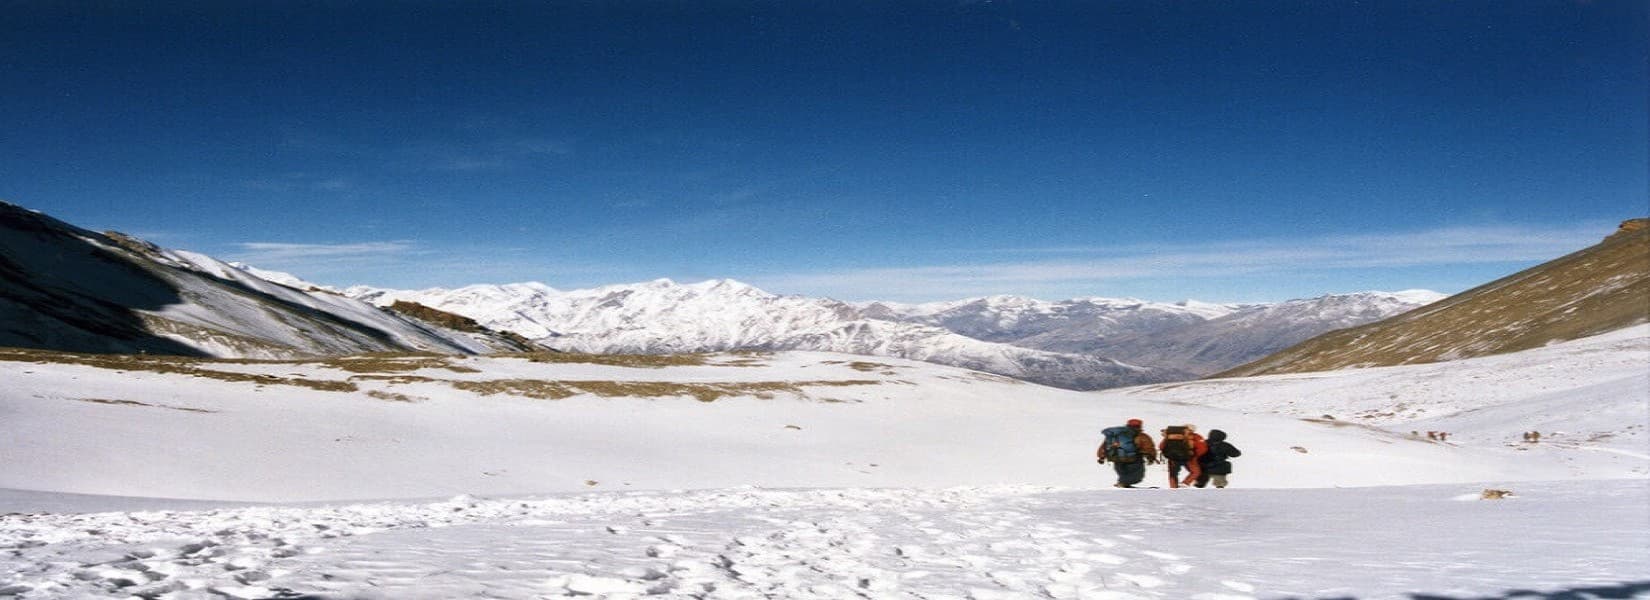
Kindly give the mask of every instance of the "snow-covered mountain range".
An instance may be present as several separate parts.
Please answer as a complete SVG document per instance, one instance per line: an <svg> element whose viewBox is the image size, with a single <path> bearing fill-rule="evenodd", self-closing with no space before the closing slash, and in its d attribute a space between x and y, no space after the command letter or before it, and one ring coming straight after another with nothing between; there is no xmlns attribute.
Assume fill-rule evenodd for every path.
<svg viewBox="0 0 1650 600"><path fill-rule="evenodd" d="M979 340L932 326L866 318L852 305L831 300L773 294L733 280L715 280L685 285L662 279L644 283L562 292L541 284L477 285L451 290L396 291L357 287L346 289L345 294L386 307L397 301L413 302L472 318L490 328L515 332L551 349L584 353L638 353L657 354L738 350L810 350L902 358L958 366L1061 387L1094 389L1186 378L1184 373L1133 366L1099 356L1050 352Z"/></svg>
<svg viewBox="0 0 1650 600"><path fill-rule="evenodd" d="M1398 292L1369 292L1333 295L1268 304L1214 304L1191 301L1169 304L1129 299L1090 298L1051 302L1008 295L952 302L914 305L872 303L861 306L865 314L874 318L934 325L978 339L1055 352L1105 356L1131 364L1201 376L1255 360L1327 331L1375 322L1442 299L1444 295L1423 289Z"/></svg>
<svg viewBox="0 0 1650 600"><path fill-rule="evenodd" d="M563 292L539 283L470 286L456 289L398 290L352 287L345 294L386 307L396 301L414 302L469 317L493 329L514 332L557 350L597 353L662 353L736 350L816 350L913 359L975 369L1061 387L1088 389L1187 379L1250 361L1330 329L1372 322L1442 298L1432 292L1364 293L1264 305L1221 305L1191 302L1168 304L1126 299L1088 298L1058 302L1003 296L933 304L846 303L828 299L773 294L740 282L724 279L684 285L667 280Z"/></svg>

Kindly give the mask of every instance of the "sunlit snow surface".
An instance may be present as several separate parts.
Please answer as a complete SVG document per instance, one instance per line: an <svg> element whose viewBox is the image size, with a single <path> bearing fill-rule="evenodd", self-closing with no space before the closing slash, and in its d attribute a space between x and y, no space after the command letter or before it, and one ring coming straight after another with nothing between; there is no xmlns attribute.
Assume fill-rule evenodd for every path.
<svg viewBox="0 0 1650 600"><path fill-rule="evenodd" d="M1016 383L938 366L887 359L864 369L837 355L801 353L719 358L704 366L647 369L470 358L474 372L432 368L407 373L462 380L514 377L648 381L872 381L760 398L570 398L554 401L469 394L442 383L360 380L362 390L349 393L57 364L0 361L0 486L49 492L0 491L0 597L45 598L532 598L568 596L714 598L1650 598L1650 449L1644 448L1650 407L1650 326L1503 357L1326 374L1196 382L1086 394ZM1108 469L1091 461L1098 429L1133 415L1155 426L1188 421L1228 430L1243 451L1228 489L1113 489ZM318 380L352 375L319 366L256 362L222 367ZM318 498L419 497L448 499L315 503ZM1452 431L1447 444L1409 436L1416 429ZM174 500L67 494L63 492L188 497ZM374 398L373 391L416 395L407 402ZM1507 499L1479 499L1486 487L1512 491ZM1532 428L1545 432L1538 445L1519 440ZM1147 484L1164 485L1163 468L1152 467Z"/></svg>
<svg viewBox="0 0 1650 600"><path fill-rule="evenodd" d="M13 514L0 519L1 593L27 597L79 597L541 598L563 596L725 598L1070 598L1473 597L1650 597L1650 553L1642 552L1650 491L1643 480L1520 483L1508 499L1480 500L1478 487L1459 485L1313 490L1053 490L1030 488L960 488L941 490L735 490L574 494L532 498L455 498L439 502L81 514Z"/></svg>

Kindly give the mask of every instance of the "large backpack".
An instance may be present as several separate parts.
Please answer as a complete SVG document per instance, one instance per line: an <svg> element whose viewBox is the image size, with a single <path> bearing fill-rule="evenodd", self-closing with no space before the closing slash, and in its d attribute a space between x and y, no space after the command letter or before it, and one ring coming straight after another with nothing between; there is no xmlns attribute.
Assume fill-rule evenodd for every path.
<svg viewBox="0 0 1650 600"><path fill-rule="evenodd" d="M1162 453L1165 458L1179 462L1188 462L1196 455L1195 443L1191 433L1183 426L1169 426L1163 432Z"/></svg>
<svg viewBox="0 0 1650 600"><path fill-rule="evenodd" d="M1135 442L1135 431L1125 426L1115 426L1103 430L1104 438L1101 448L1105 458L1114 462L1132 462L1139 459L1139 449Z"/></svg>

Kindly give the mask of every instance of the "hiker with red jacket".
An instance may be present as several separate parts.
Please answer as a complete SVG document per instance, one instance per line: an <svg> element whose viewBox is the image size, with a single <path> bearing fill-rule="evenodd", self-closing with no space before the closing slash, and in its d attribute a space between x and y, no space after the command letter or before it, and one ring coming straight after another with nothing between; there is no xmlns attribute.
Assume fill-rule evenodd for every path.
<svg viewBox="0 0 1650 600"><path fill-rule="evenodd" d="M1097 462L1101 464L1111 461L1118 477L1114 487L1131 488L1144 479L1146 465L1158 463L1158 457L1154 443L1151 437L1143 432L1143 422L1139 419L1129 419L1125 426L1110 427L1102 431L1105 437L1097 451Z"/></svg>
<svg viewBox="0 0 1650 600"><path fill-rule="evenodd" d="M1169 488L1177 488L1182 484L1190 486L1199 479L1201 472L1198 457L1207 451L1206 442L1196 432L1195 425L1187 424L1179 426L1171 426L1163 430L1163 438L1159 450L1168 464ZM1179 477L1182 466L1189 472L1184 481Z"/></svg>
<svg viewBox="0 0 1650 600"><path fill-rule="evenodd" d="M1232 471L1232 466L1228 459L1241 456L1241 451L1226 441L1227 435L1223 430L1212 429L1207 439L1208 451L1199 459L1202 473L1195 483L1195 487L1202 488L1212 480L1216 488L1224 488L1227 484L1227 477Z"/></svg>

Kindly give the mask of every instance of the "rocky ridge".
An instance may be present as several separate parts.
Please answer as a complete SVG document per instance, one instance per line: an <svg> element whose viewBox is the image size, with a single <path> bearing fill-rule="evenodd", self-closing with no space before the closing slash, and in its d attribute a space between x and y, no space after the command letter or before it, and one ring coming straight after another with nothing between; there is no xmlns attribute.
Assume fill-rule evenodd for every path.
<svg viewBox="0 0 1650 600"><path fill-rule="evenodd" d="M274 282L199 253L169 250L121 233L96 233L9 203L0 202L0 346L100 353L138 353L239 358L289 358L391 351L425 351L468 354L493 351L498 341L492 337L443 329L436 325L403 317L337 294L311 293Z"/></svg>

